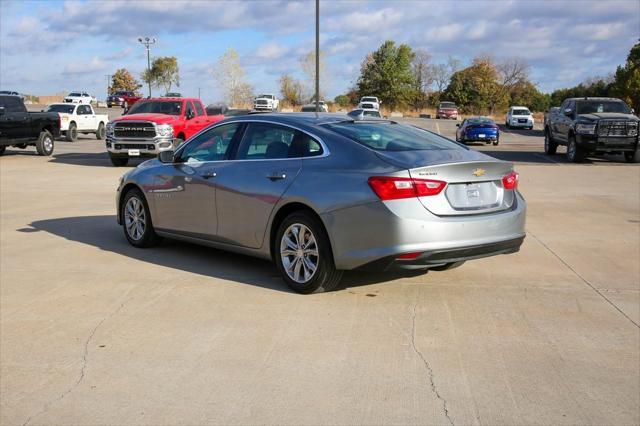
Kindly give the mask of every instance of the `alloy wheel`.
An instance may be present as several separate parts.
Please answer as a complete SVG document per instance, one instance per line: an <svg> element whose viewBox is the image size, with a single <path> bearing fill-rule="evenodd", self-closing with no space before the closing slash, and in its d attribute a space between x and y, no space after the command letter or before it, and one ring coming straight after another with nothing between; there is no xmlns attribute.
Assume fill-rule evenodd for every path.
<svg viewBox="0 0 640 426"><path fill-rule="evenodd" d="M294 223L287 228L282 237L280 247L281 258L282 264L289 278L298 283L304 284L313 278L318 268L319 260L319 253L316 238L308 227L299 223Z"/></svg>
<svg viewBox="0 0 640 426"><path fill-rule="evenodd" d="M143 236L146 229L146 215L144 207L140 199L134 196L129 199L126 204L124 213L126 230L129 237L138 242Z"/></svg>
<svg viewBox="0 0 640 426"><path fill-rule="evenodd" d="M51 137L47 136L43 139L43 145L44 147L46 152L48 153L52 152L53 148L53 141Z"/></svg>
<svg viewBox="0 0 640 426"><path fill-rule="evenodd" d="M576 153L576 149L575 140L571 139L567 147L567 156L570 161L573 161L575 157Z"/></svg>

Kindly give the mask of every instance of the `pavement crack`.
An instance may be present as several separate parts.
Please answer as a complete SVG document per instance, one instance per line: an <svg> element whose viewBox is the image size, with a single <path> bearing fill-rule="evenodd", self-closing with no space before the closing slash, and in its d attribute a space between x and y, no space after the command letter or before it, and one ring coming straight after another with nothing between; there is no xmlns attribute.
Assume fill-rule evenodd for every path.
<svg viewBox="0 0 640 426"><path fill-rule="evenodd" d="M553 255L564 265L578 278L609 304L636 327L640 329L640 325L630 317L608 298L604 294L604 293L595 286L589 281L585 278L579 273L570 265L558 254L539 238L534 234L530 231L526 231L531 236L548 251Z"/></svg>
<svg viewBox="0 0 640 426"><path fill-rule="evenodd" d="M56 398L46 403L45 404L40 411L28 417L26 421L21 426L27 426L32 420L48 411L52 405L62 400L79 386L85 378L85 374L88 362L88 355L89 345L97 331L101 327L103 323L117 314L131 299L127 299L119 305L116 309L106 316L101 319L92 329L84 344L84 347L82 359L82 364L79 376L72 386L66 390Z"/></svg>
<svg viewBox="0 0 640 426"><path fill-rule="evenodd" d="M436 398L442 402L443 410L445 416L450 424L450 425L454 426L454 423L449 414L447 406L447 401L442 397L437 388L435 383L433 370L430 364L427 360L423 354L417 347L415 342L416 330L416 314L417 302L413 304L412 315L412 325L411 342L413 350L419 357L424 365L426 369L431 389Z"/></svg>

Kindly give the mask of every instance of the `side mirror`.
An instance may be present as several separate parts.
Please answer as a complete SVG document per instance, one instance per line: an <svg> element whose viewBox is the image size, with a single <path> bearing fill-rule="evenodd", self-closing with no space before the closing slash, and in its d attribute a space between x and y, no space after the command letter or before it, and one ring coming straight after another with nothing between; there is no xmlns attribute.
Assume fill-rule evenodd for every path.
<svg viewBox="0 0 640 426"><path fill-rule="evenodd" d="M5 113L5 107L0 107L0 116L4 115Z"/></svg>
<svg viewBox="0 0 640 426"><path fill-rule="evenodd" d="M564 114L567 116L571 116L573 113L572 109L571 108L567 108L564 110Z"/></svg>
<svg viewBox="0 0 640 426"><path fill-rule="evenodd" d="M158 156L160 162L165 163L173 163L174 159L174 151L172 150L167 150L165 151L161 151Z"/></svg>

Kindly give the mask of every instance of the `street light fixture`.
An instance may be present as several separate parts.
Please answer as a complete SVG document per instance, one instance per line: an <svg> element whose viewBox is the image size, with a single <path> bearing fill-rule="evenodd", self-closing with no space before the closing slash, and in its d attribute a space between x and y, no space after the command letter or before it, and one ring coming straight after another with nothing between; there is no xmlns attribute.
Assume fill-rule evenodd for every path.
<svg viewBox="0 0 640 426"><path fill-rule="evenodd" d="M150 47L151 45L156 43L158 41L157 40L154 36L153 38L147 37L139 37L138 42L145 46L147 54L147 63L148 67L147 69L148 73L147 77L150 79L148 81L149 97L151 97L151 90L150 67Z"/></svg>

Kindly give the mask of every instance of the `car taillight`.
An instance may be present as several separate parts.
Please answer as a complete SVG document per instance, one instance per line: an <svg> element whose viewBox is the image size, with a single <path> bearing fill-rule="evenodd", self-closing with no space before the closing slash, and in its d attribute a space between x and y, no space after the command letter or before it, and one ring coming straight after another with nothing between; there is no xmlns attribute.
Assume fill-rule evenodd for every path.
<svg viewBox="0 0 640 426"><path fill-rule="evenodd" d="M376 176L368 179L369 184L378 197L382 200L388 200L437 195L445 188L446 182L434 180L418 179L395 177Z"/></svg>
<svg viewBox="0 0 640 426"><path fill-rule="evenodd" d="M512 190L517 189L518 182L519 178L519 174L516 172L511 172L503 177L502 180L503 185L504 189L507 189Z"/></svg>

